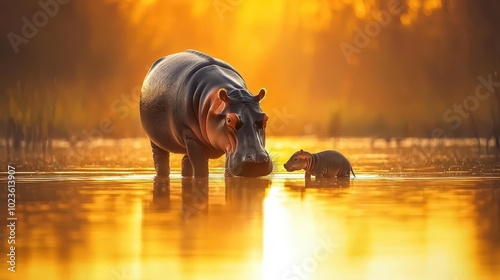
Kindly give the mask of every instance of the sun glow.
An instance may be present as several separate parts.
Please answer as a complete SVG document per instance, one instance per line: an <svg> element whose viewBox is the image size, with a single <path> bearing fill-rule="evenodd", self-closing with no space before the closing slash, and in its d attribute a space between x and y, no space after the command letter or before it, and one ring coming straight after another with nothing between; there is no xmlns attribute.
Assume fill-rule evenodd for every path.
<svg viewBox="0 0 500 280"><path fill-rule="evenodd" d="M268 191L268 192L263 204L264 212L263 241L263 279L268 280L272 280L277 279L275 275L279 275L279 270L285 268L287 263L289 263L292 252L290 247L291 241L289 232L286 231L290 226L290 221L291 217L289 213L282 204L283 200L280 196L282 185L280 186L273 184Z"/></svg>

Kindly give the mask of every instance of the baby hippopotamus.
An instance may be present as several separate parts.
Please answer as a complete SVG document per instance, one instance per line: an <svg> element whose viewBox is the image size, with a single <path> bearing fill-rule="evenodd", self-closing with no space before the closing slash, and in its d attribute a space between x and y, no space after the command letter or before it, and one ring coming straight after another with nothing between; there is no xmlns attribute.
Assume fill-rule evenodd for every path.
<svg viewBox="0 0 500 280"><path fill-rule="evenodd" d="M285 169L289 172L302 169L306 170L305 176L308 180L313 175L317 178L329 177L348 178L350 177L350 171L355 176L354 172L350 163L347 158L337 151L329 150L313 154L302 150L294 153L288 161L284 165Z"/></svg>

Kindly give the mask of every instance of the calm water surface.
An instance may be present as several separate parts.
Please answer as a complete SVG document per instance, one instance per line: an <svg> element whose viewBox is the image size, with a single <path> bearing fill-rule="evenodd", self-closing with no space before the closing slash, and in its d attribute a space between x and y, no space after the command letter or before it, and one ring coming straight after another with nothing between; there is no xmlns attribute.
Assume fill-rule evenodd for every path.
<svg viewBox="0 0 500 280"><path fill-rule="evenodd" d="M23 155L6 161L16 166L16 273L7 271L7 188L0 188L1 259L0 279L218 279L486 279L500 279L500 164L496 156L477 149L473 141L464 140L435 143L425 140L409 140L399 145L366 139L342 139L338 141L297 138L270 138L268 146L278 166L272 176L257 179L223 178L223 159L211 161L211 177L207 180L182 179L179 174L179 156L172 156L172 174L170 180L154 181L149 150L146 139L132 139L97 143L92 147L83 147L85 157L75 160L65 145L56 146L52 155L40 158ZM295 150L302 148L313 151L335 148L342 152L352 161L357 177L347 181L328 180L304 182L303 172L286 173L281 166ZM6 173L2 172L0 183L7 185Z"/></svg>

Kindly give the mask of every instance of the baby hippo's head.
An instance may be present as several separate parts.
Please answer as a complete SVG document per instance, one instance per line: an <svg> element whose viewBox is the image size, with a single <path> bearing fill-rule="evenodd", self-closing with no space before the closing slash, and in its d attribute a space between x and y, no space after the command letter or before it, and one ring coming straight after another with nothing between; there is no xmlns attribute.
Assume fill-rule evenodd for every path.
<svg viewBox="0 0 500 280"><path fill-rule="evenodd" d="M307 167L307 158L311 156L309 153L305 152L302 150L299 151L294 153L290 158L284 165L285 169L289 172L290 172L303 169Z"/></svg>

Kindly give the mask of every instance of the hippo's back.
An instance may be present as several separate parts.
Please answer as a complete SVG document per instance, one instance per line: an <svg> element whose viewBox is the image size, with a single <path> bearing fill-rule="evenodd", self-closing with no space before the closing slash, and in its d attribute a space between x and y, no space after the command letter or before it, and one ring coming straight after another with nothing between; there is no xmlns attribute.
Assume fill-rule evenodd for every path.
<svg viewBox="0 0 500 280"><path fill-rule="evenodd" d="M236 72L230 65L218 59L209 56L201 52L193 50L186 51L170 55L159 59L152 65L147 74L142 86L141 97L141 110L150 110L155 108L149 108L149 106L155 106L156 109L164 103L164 98L166 94L170 95L178 94L180 90L183 93L193 93L197 83L195 82L190 82L197 72L203 68L214 65Z"/></svg>
<svg viewBox="0 0 500 280"><path fill-rule="evenodd" d="M349 165L350 168L350 163L349 161L344 155L337 151L333 150L328 150L321 152L317 153L321 159L322 163L329 165L345 166Z"/></svg>

